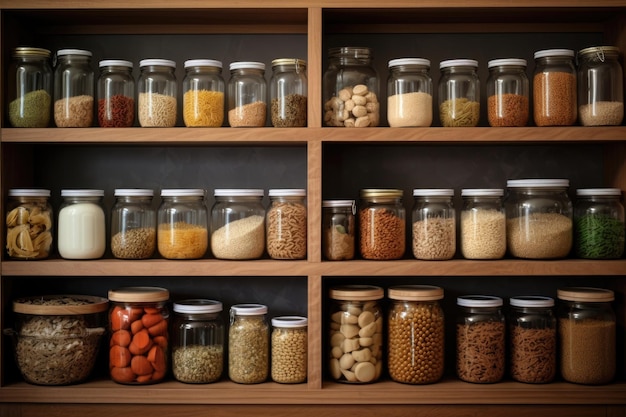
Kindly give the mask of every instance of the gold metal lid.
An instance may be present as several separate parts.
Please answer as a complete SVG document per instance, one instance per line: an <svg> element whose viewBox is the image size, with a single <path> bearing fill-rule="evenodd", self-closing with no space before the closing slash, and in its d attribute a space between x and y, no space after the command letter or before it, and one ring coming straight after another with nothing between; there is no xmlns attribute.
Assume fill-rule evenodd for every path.
<svg viewBox="0 0 626 417"><path fill-rule="evenodd" d="M366 198L402 198L403 194L403 191L398 189L361 189L360 192L360 196Z"/></svg>
<svg viewBox="0 0 626 417"><path fill-rule="evenodd" d="M50 58L52 52L44 48L28 47L16 47L13 51L13 57L35 57Z"/></svg>
<svg viewBox="0 0 626 417"><path fill-rule="evenodd" d="M593 55L598 54L598 55L607 54L611 54L618 55L620 51L618 47L614 46L594 46L592 47L588 47L580 50L578 53L579 56Z"/></svg>
<svg viewBox="0 0 626 417"><path fill-rule="evenodd" d="M13 311L17 313L36 315L76 315L97 313L108 310L108 300L101 297L85 295L64 295L48 295L31 297L18 299L13 302Z"/></svg>
<svg viewBox="0 0 626 417"><path fill-rule="evenodd" d="M393 300L414 301L433 301L442 299L444 296L444 291L441 287L426 285L402 285L389 288L388 293L388 297Z"/></svg>

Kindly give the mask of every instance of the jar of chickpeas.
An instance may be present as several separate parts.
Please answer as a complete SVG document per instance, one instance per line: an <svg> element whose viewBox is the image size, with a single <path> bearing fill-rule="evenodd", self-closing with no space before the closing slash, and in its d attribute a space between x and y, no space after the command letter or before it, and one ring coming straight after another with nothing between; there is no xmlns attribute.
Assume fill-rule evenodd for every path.
<svg viewBox="0 0 626 417"><path fill-rule="evenodd" d="M307 331L308 321L306 317L294 316L281 316L272 319L271 350L271 377L274 382L289 384L305 382L307 377Z"/></svg>

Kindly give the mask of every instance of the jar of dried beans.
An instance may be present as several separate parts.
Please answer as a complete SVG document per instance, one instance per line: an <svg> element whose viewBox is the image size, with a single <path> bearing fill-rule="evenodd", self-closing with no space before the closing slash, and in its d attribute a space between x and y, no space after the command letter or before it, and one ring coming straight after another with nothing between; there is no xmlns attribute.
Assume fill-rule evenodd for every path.
<svg viewBox="0 0 626 417"><path fill-rule="evenodd" d="M490 126L505 127L521 127L527 125L529 118L529 81L526 73L527 61L524 59L499 59L488 61L489 76L486 84L487 96L488 120Z"/></svg>
<svg viewBox="0 0 626 417"><path fill-rule="evenodd" d="M270 204L267 210L266 221L266 246L269 256L274 259L305 259L307 254L307 222L306 189L270 189L268 194L270 199Z"/></svg>
<svg viewBox="0 0 626 417"><path fill-rule="evenodd" d="M159 254L166 259L198 259L204 256L208 248L208 214L204 199L204 189L163 189L161 193L162 201L158 211L157 245Z"/></svg>
<svg viewBox="0 0 626 417"><path fill-rule="evenodd" d="M354 200L324 200L322 203L323 210L322 219L322 231L323 255L328 260L350 260L354 258L355 252L355 223L356 205Z"/></svg>
<svg viewBox="0 0 626 417"><path fill-rule="evenodd" d="M61 190L63 201L59 211L58 222L57 244L59 255L66 259L97 259L103 257L106 247L106 222L103 204L104 190L88 190L80 189L78 190Z"/></svg>
<svg viewBox="0 0 626 417"><path fill-rule="evenodd" d="M91 64L92 52L78 49L63 49L56 52L56 65L54 75L54 119L57 127L91 127L93 122L94 104L94 74Z"/></svg>
<svg viewBox="0 0 626 417"><path fill-rule="evenodd" d="M140 61L140 74L138 82L138 119L141 127L172 127L176 125L177 115L177 83L175 75L176 63L173 61L165 59L145 59Z"/></svg>
<svg viewBox="0 0 626 417"><path fill-rule="evenodd" d="M228 122L231 127L261 127L265 126L267 111L267 83L264 77L265 71L265 64L260 62L234 62L230 64L230 78L228 82Z"/></svg>
<svg viewBox="0 0 626 417"><path fill-rule="evenodd" d="M502 189L463 189L461 194L463 199L463 207L460 218L460 245L463 256L467 259L499 259L505 256L506 250L506 218L502 200L504 192Z"/></svg>
<svg viewBox="0 0 626 417"><path fill-rule="evenodd" d="M430 60L421 58L402 58L390 60L388 64L389 72L387 83L387 118L390 127L427 127L432 124L433 110L433 82L429 74L430 66Z"/></svg>
<svg viewBox="0 0 626 417"><path fill-rule="evenodd" d="M221 127L224 119L225 85L222 75L222 62L208 59L194 59L185 61L184 65L186 73L183 83L183 119L186 127Z"/></svg>
<svg viewBox="0 0 626 417"><path fill-rule="evenodd" d="M98 122L100 127L130 127L133 125L135 112L135 83L132 73L133 66L132 62L123 60L104 60L99 62L100 74L97 87L98 107Z"/></svg>
<svg viewBox="0 0 626 417"><path fill-rule="evenodd" d="M439 110L440 122L443 127L473 127L478 125L480 117L480 85L477 71L478 67L478 61L470 59L453 59L440 62L440 70L441 74L438 85L439 99Z"/></svg>
<svg viewBox="0 0 626 417"><path fill-rule="evenodd" d="M292 316L281 316L272 319L271 352L271 376L273 381L280 383L301 383L305 382L307 377L308 345L307 331L308 321L306 317Z"/></svg>
<svg viewBox="0 0 626 417"><path fill-rule="evenodd" d="M301 59L285 58L272 60L272 67L273 73L270 82L270 96L271 122L274 127L305 127L307 123L307 92L306 61Z"/></svg>
<svg viewBox="0 0 626 417"><path fill-rule="evenodd" d="M412 247L414 258L425 260L447 260L453 258L456 250L456 215L453 203L454 189L413 189L414 203L412 218Z"/></svg>
<svg viewBox="0 0 626 417"><path fill-rule="evenodd" d="M577 121L577 78L574 63L574 51L567 49L551 49L534 52L535 66L533 82L534 121L537 126L571 126Z"/></svg>
<svg viewBox="0 0 626 417"><path fill-rule="evenodd" d="M330 374L333 379L339 382L359 384L374 382L378 380L382 373L383 367L382 354L384 338L383 331L383 312L380 300L384 297L384 290L378 286L360 285L348 285L330 289L330 296L332 303L330 311L330 355L329 362Z"/></svg>
<svg viewBox="0 0 626 417"><path fill-rule="evenodd" d="M26 260L45 259L49 256L53 240L52 232L53 224L53 211L49 202L50 190L40 189L11 189L8 193L8 200L6 208L6 247L8 256L13 259Z"/></svg>
<svg viewBox="0 0 626 417"><path fill-rule="evenodd" d="M403 191L396 189L364 189L360 191L361 200L358 217L360 232L360 252L363 259L378 260L388 260L399 259L404 256L405 250L406 212L402 202Z"/></svg>
<svg viewBox="0 0 626 417"><path fill-rule="evenodd" d="M114 257L122 259L146 259L152 256L156 247L156 211L152 208L153 190L149 189L116 189L114 193L116 200L111 212L111 250Z"/></svg>
<svg viewBox="0 0 626 417"><path fill-rule="evenodd" d="M39 128L48 127L51 113L52 93L52 70L50 64L50 57L51 53L48 49L29 47L16 47L12 54L13 60L9 71L7 93L8 120L12 127Z"/></svg>
<svg viewBox="0 0 626 417"><path fill-rule="evenodd" d="M230 379L234 382L244 384L262 383L268 378L270 357L269 338L269 325L267 319L268 306L260 304L238 304L232 306L230 312L229 345L229 363L228 370Z"/></svg>

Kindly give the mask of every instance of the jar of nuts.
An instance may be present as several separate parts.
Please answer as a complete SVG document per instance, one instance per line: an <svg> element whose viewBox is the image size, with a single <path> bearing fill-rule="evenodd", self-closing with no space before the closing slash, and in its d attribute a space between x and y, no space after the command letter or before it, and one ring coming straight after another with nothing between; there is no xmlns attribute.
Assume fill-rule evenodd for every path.
<svg viewBox="0 0 626 417"><path fill-rule="evenodd" d="M403 191L398 189L362 189L361 194L361 203L359 209L358 220L360 227L360 250L362 258L373 260L392 260L402 258L405 252L406 211L402 203Z"/></svg>
<svg viewBox="0 0 626 417"><path fill-rule="evenodd" d="M307 329L308 321L306 317L291 316L273 317L272 322L273 329L271 337L271 376L274 381L280 383L301 383L306 381L307 375L307 353L308 349L307 340Z"/></svg>
<svg viewBox="0 0 626 417"><path fill-rule="evenodd" d="M228 365L229 378L234 382L244 384L251 384L262 383L267 379L269 371L269 326L267 320L268 306L260 304L238 304L232 306L230 311L229 346L228 356L229 366Z"/></svg>

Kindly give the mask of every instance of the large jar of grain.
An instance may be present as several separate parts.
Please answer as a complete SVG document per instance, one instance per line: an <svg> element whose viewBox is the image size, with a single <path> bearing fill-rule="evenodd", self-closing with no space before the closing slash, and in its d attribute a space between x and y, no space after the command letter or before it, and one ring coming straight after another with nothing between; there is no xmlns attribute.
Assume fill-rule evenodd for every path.
<svg viewBox="0 0 626 417"><path fill-rule="evenodd" d="M387 85L388 98L387 103L387 118L390 127L427 127L432 124L433 114L433 82L429 74L430 60L421 58L401 58L390 60L388 64L389 70Z"/></svg>
<svg viewBox="0 0 626 417"><path fill-rule="evenodd" d="M460 217L460 248L463 256L467 259L499 259L505 256L506 248L506 219L502 199L504 193L503 189L463 189L461 193L463 201L463 206Z"/></svg>

